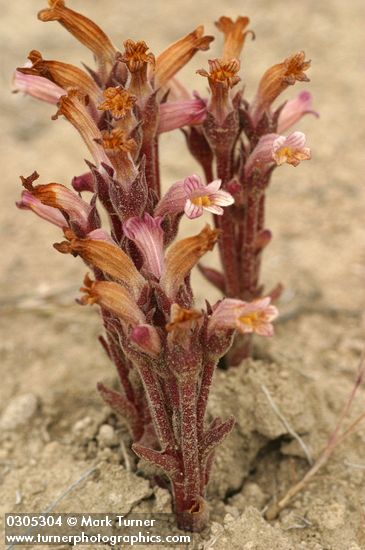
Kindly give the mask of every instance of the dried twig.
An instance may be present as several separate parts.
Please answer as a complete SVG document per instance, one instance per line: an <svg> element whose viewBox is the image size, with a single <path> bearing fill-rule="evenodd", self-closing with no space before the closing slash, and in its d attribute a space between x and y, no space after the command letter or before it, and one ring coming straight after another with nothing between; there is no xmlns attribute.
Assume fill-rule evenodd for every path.
<svg viewBox="0 0 365 550"><path fill-rule="evenodd" d="M295 431L290 425L289 423L281 412L276 404L273 399L267 387L263 383L261 386L262 391L264 392L271 407L284 426L288 432L298 443L304 452L308 462L311 466L313 464L313 460L311 456L310 452L308 448L302 439Z"/></svg>
<svg viewBox="0 0 365 550"><path fill-rule="evenodd" d="M352 468L359 469L365 469L365 464L363 464L353 463L347 460L344 461L344 462L346 466L348 466Z"/></svg>
<svg viewBox="0 0 365 550"><path fill-rule="evenodd" d="M125 444L123 440L121 440L120 447L121 451L124 461L125 467L128 473L132 471L132 467L130 458Z"/></svg>
<svg viewBox="0 0 365 550"><path fill-rule="evenodd" d="M338 445L343 442L346 437L351 434L354 430L365 417L365 411L354 420L347 429L340 433L344 422L348 415L358 390L364 380L365 374L365 355L363 353L360 363L356 380L349 397L343 409L336 427L329 438L326 446L313 465L301 480L290 488L282 499L277 502L270 505L265 514L266 519L273 520L280 513L299 492L303 490L319 469L325 465Z"/></svg>

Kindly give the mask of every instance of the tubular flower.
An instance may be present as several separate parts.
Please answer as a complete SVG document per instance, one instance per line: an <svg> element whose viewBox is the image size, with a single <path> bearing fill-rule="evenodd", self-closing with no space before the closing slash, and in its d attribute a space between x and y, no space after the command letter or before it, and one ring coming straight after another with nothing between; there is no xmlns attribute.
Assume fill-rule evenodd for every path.
<svg viewBox="0 0 365 550"><path fill-rule="evenodd" d="M84 295L79 301L84 305L89 304L91 305L96 303L118 317L126 326L134 326L145 322L145 317L143 313L139 308L132 295L122 286L115 282L101 281L92 281L87 274L84 280L84 286L80 290Z"/></svg>
<svg viewBox="0 0 365 550"><path fill-rule="evenodd" d="M305 147L306 137L302 132L294 132L287 137L276 134L267 134L261 137L258 143L248 158L245 167L245 173L247 177L252 173L254 169L259 169L274 163L279 166L286 163L296 167L302 160L309 160L312 156L309 148Z"/></svg>
<svg viewBox="0 0 365 550"><path fill-rule="evenodd" d="M111 150L116 151L120 151L126 153L131 153L135 152L136 148L136 143L133 138L129 138L126 132L121 128L116 128L110 131L102 131L102 144L105 150L107 151Z"/></svg>
<svg viewBox="0 0 365 550"><path fill-rule="evenodd" d="M208 251L212 250L219 237L219 230L213 229L207 224L203 230L198 235L180 240L170 246L165 257L165 264L161 279L161 284L164 288L167 296L173 299L177 294L186 277L204 254Z"/></svg>
<svg viewBox="0 0 365 550"><path fill-rule="evenodd" d="M38 76L46 78L66 91L72 88L77 88L90 97L95 103L102 92L91 77L84 71L73 65L56 61L43 59L41 53L36 50L32 50L27 57L31 63L31 67L25 67L19 68L16 70L26 75Z"/></svg>
<svg viewBox="0 0 365 550"><path fill-rule="evenodd" d="M121 59L128 67L129 71L132 73L140 71L144 67L148 64L155 65L155 56L151 52L147 53L149 48L145 41L138 41L136 42L130 39L129 39L124 42L125 51Z"/></svg>
<svg viewBox="0 0 365 550"><path fill-rule="evenodd" d="M21 201L16 202L16 206L20 209L31 210L40 217L53 224L59 227L65 227L68 225L66 220L62 213L58 209L54 207L43 204L39 199L33 196L32 192L24 190L21 195Z"/></svg>
<svg viewBox="0 0 365 550"><path fill-rule="evenodd" d="M124 89L120 86L116 87L111 87L107 88L103 91L104 101L98 105L98 109L105 111L110 111L111 115L116 119L125 119L130 117L133 108L137 98Z"/></svg>
<svg viewBox="0 0 365 550"><path fill-rule="evenodd" d="M71 89L68 94L61 97L58 106L57 114L52 118L56 119L62 114L72 124L82 137L98 167L103 163L110 165L109 160L104 150L100 144L102 136L97 126L94 121L86 110L87 98L76 89Z"/></svg>
<svg viewBox="0 0 365 550"><path fill-rule="evenodd" d="M241 79L237 74L240 68L240 63L237 58L226 61L223 59L208 60L209 66L209 72L204 69L197 70L197 73L208 78L209 85L212 93L210 105L208 110L212 113L219 123L222 124L228 115L233 109L232 101L229 92Z"/></svg>
<svg viewBox="0 0 365 550"><path fill-rule="evenodd" d="M147 324L139 324L133 328L130 334L131 341L139 347L143 351L155 358L159 356L161 352L161 340L156 329L152 326Z"/></svg>
<svg viewBox="0 0 365 550"><path fill-rule="evenodd" d="M136 268L132 260L115 244L106 241L87 238L83 239L77 238L71 230L63 230L67 240L60 243L56 243L54 246L58 251L65 254L69 253L75 256L79 255L85 262L99 269L111 277L119 281L138 297L145 283L145 281Z"/></svg>
<svg viewBox="0 0 365 550"><path fill-rule="evenodd" d="M99 67L100 75L103 79L106 75L106 71L111 69L114 63L116 52L115 48L105 33L92 21L83 15L66 7L64 0L48 0L49 8L41 10L38 14L38 19L44 22L53 21L57 21L64 27L78 40L94 53Z"/></svg>
<svg viewBox="0 0 365 550"><path fill-rule="evenodd" d="M234 299L223 299L214 310L208 325L208 333L212 334L216 331L227 329L235 329L244 334L254 332L262 336L272 336L274 332L272 322L278 315L278 309L274 306L270 305L271 300L270 296L250 302L246 302Z"/></svg>
<svg viewBox="0 0 365 550"><path fill-rule="evenodd" d="M151 53L147 53L149 48L145 42L143 41L134 42L133 40L129 39L124 42L125 52L119 59L127 65L130 75L130 80L128 84L128 91L137 97L143 104L147 97L151 95L153 91L152 87L148 80L147 69L150 64L153 68L155 65L155 56Z"/></svg>
<svg viewBox="0 0 365 550"><path fill-rule="evenodd" d="M171 214L184 212L191 220L201 216L205 210L217 215L223 215L223 206L228 206L234 203L234 199L230 193L220 190L221 184L221 180L215 180L207 185L203 183L200 177L196 175L192 175L181 181L174 183L156 207L156 214L159 215Z"/></svg>
<svg viewBox="0 0 365 550"><path fill-rule="evenodd" d="M184 66L189 62L196 52L200 50L205 51L209 49L211 43L215 38L211 36L204 36L204 26L198 26L195 30L172 44L159 55L156 60L155 72L156 86L165 86L171 78Z"/></svg>
<svg viewBox="0 0 365 550"><path fill-rule="evenodd" d="M163 133L189 125L190 126L201 124L205 120L207 111L207 102L198 96L186 100L176 101L169 101L161 104L160 109L160 115L159 120L158 133Z"/></svg>
<svg viewBox="0 0 365 550"><path fill-rule="evenodd" d="M117 179L123 184L128 185L135 180L138 174L138 170L133 161L133 157L137 147L135 140L129 137L126 131L123 128L119 127L108 131L106 130L101 132L102 138L101 143L112 165L115 170Z"/></svg>
<svg viewBox="0 0 365 550"><path fill-rule="evenodd" d="M101 228L98 228L88 233L87 236L88 239L104 241L109 243L111 244L115 244L109 233L105 230Z"/></svg>
<svg viewBox="0 0 365 550"><path fill-rule="evenodd" d="M87 232L89 229L89 216L92 210L91 206L77 195L77 194L61 184L53 183L33 186L34 179L32 175L30 178L21 178L23 185L28 192L25 199L30 208L42 217L41 213L46 214L47 211L54 218L52 211L42 209L39 205L39 202L46 207L60 210L63 215L71 222L76 222L81 229ZM58 223L55 225L60 225L61 219L57 216ZM30 199L29 194L33 197L33 200ZM62 227L68 224L65 222ZM49 221L55 222L50 219Z"/></svg>
<svg viewBox="0 0 365 550"><path fill-rule="evenodd" d="M248 17L238 16L235 22L230 18L222 15L215 24L218 29L224 34L225 40L224 42L223 59L227 61L233 58L239 59L247 35L251 34L254 36L253 32L249 30L245 30L250 21Z"/></svg>
<svg viewBox="0 0 365 550"><path fill-rule="evenodd" d="M15 88L15 92L22 92L44 102L56 105L62 95L66 93L65 90L43 77L26 74L24 74L20 69L15 71L13 81Z"/></svg>
<svg viewBox="0 0 365 550"><path fill-rule="evenodd" d="M310 92L306 91L302 91L294 99L287 101L280 113L278 119L277 132L281 133L286 130L292 126L301 119L304 115L308 114L312 114L316 117L319 118L319 112L312 110L312 96Z"/></svg>
<svg viewBox="0 0 365 550"><path fill-rule="evenodd" d="M296 81L310 81L305 72L310 66L311 61L305 61L305 55L304 51L301 51L288 57L281 63L274 65L266 71L261 79L256 96L250 108L251 117L254 124L258 123L264 113L281 93L290 85L294 85Z"/></svg>
<svg viewBox="0 0 365 550"><path fill-rule="evenodd" d="M203 315L201 311L190 309L181 308L176 302L171 305L170 316L170 321L166 326L166 330L168 333L168 342L170 345L179 344L185 348L188 348L191 344L191 335L195 328L203 322Z"/></svg>
<svg viewBox="0 0 365 550"><path fill-rule="evenodd" d="M159 280L163 269L164 257L163 244L164 234L161 227L162 217L154 218L147 213L145 213L143 218L134 217L128 219L123 225L124 234L135 243L142 254L144 261L144 265L145 269L154 275Z"/></svg>

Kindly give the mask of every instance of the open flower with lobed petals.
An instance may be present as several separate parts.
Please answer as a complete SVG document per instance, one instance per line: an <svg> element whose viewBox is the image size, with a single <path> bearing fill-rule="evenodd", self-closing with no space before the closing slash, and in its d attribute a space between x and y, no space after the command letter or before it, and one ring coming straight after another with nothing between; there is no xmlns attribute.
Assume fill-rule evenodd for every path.
<svg viewBox="0 0 365 550"><path fill-rule="evenodd" d="M248 34L250 34L254 37L253 31L245 30L250 21L248 17L242 16L238 16L235 22L229 17L225 16L221 16L217 22L215 22L216 27L224 34L225 40L224 42L223 59L228 60L235 58L239 60L244 43L244 42Z"/></svg>
<svg viewBox="0 0 365 550"><path fill-rule="evenodd" d="M292 126L302 118L305 114L311 114L318 118L320 113L312 109L312 94L308 91L302 91L293 99L286 102L280 113L278 118L277 131L279 134L286 130Z"/></svg>
<svg viewBox="0 0 365 550"><path fill-rule="evenodd" d="M196 72L202 76L207 77L212 94L208 110L211 112L220 124L224 122L229 113L233 110L233 106L230 94L230 90L241 80L237 73L240 68L240 61L234 58L229 60L221 59L217 59L209 60L209 72L204 69L197 70Z"/></svg>
<svg viewBox="0 0 365 550"><path fill-rule="evenodd" d="M306 139L305 134L301 132L295 132L286 137L275 134L267 134L261 137L258 143L248 158L245 167L245 173L248 177L256 169L262 169L274 163L279 166L286 163L296 167L302 160L309 160L312 156L309 148L305 147Z"/></svg>
<svg viewBox="0 0 365 550"><path fill-rule="evenodd" d="M118 180L123 186L128 188L130 184L134 181L138 174L138 170L134 162L133 158L137 148L137 145L134 139L129 137L128 133L122 127L118 127L111 130L112 131L105 130L101 132L102 138L101 143L115 171L115 175Z"/></svg>
<svg viewBox="0 0 365 550"><path fill-rule="evenodd" d="M103 92L104 100L98 106L98 110L109 111L115 119L125 118L130 115L135 103L137 98L129 93L130 92L119 86L117 87L110 87L106 88Z"/></svg>
<svg viewBox="0 0 365 550"><path fill-rule="evenodd" d="M196 175L192 175L172 185L168 191L158 204L155 213L157 215L175 214L183 212L191 219L193 219L201 216L205 210L217 215L223 215L223 206L228 206L234 203L234 199L231 194L220 189L221 185L221 180L216 180L206 185L202 181L200 177Z"/></svg>
<svg viewBox="0 0 365 550"><path fill-rule="evenodd" d="M305 135L301 132L294 132L287 137L283 136L279 136L273 143L273 158L276 164L279 166L286 163L296 167L302 160L309 160L311 157L311 153L309 148L305 147L306 139Z"/></svg>
<svg viewBox="0 0 365 550"><path fill-rule="evenodd" d="M243 334L252 333L254 332L262 336L272 336L274 332L272 322L278 315L278 309L274 306L270 305L271 300L270 296L250 302L246 302L234 299L223 299L215 308L208 324L208 333L212 334L216 331L227 329L236 329Z"/></svg>
<svg viewBox="0 0 365 550"><path fill-rule="evenodd" d="M164 234L161 227L162 217L153 218L146 212L142 218L135 217L129 218L123 225L124 234L135 243L143 256L145 269L159 279L163 270L164 262Z"/></svg>
<svg viewBox="0 0 365 550"><path fill-rule="evenodd" d="M106 34L92 21L83 15L67 7L64 0L48 0L49 8L41 10L38 14L38 19L44 22L53 21L57 21L64 27L78 40L93 52L98 64L100 77L105 78L108 70L112 68L115 60L115 56L117 51Z"/></svg>
<svg viewBox="0 0 365 550"><path fill-rule="evenodd" d="M148 78L148 68L150 65L153 69L155 65L155 57L151 52L147 53L149 48L147 44L143 41L136 42L128 38L124 43L125 50L123 54L119 59L127 65L130 74L130 78L127 84L128 91L137 97L139 104L143 107L147 98L154 92Z"/></svg>
<svg viewBox="0 0 365 550"><path fill-rule="evenodd" d="M310 81L305 72L310 66L311 61L306 61L304 51L300 51L285 59L282 63L277 64L268 69L261 78L256 96L250 107L250 112L252 120L255 125L259 122L262 116L269 108L278 96L290 85L294 85L296 81Z"/></svg>
<svg viewBox="0 0 365 550"><path fill-rule="evenodd" d="M132 73L140 71L144 67L148 64L155 65L155 56L151 52L147 53L149 48L145 41L138 41L136 42L128 38L124 43L125 51L121 59L128 67L129 71Z"/></svg>

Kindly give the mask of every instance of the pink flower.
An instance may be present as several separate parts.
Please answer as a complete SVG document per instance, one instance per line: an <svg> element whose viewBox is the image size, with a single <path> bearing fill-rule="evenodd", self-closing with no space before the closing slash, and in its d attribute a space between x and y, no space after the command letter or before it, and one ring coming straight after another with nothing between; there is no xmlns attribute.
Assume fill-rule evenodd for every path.
<svg viewBox="0 0 365 550"><path fill-rule="evenodd" d="M137 345L140 349L153 357L158 357L161 351L161 341L158 333L155 327L147 324L140 324L135 326L132 330L130 334L130 338L133 343Z"/></svg>
<svg viewBox="0 0 365 550"><path fill-rule="evenodd" d="M303 160L309 160L311 157L310 149L305 146L306 138L304 133L300 132L295 132L286 137L274 133L265 135L261 137L258 143L248 158L246 163L245 170L246 176L249 176L255 168L261 169L268 165L275 163L279 166L286 163L296 166Z"/></svg>
<svg viewBox="0 0 365 550"><path fill-rule="evenodd" d="M163 238L163 231L161 227L162 217L158 217L154 218L147 213L145 213L143 218L133 217L129 219L123 224L123 228L125 235L135 243L142 254L145 268L159 279L161 275L164 263Z"/></svg>
<svg viewBox="0 0 365 550"><path fill-rule="evenodd" d="M272 149L273 153L273 159L278 166L287 163L293 166L297 166L302 161L311 159L311 153L309 148L305 147L306 139L305 134L301 132L294 132L287 137L283 136L280 136L274 141Z"/></svg>
<svg viewBox="0 0 365 550"><path fill-rule="evenodd" d="M304 115L308 114L312 114L318 118L319 116L318 112L314 111L312 108L312 95L307 91L301 91L297 96L297 97L287 102L284 106L280 113L278 120L277 130L279 134L286 130L292 126L301 119Z"/></svg>
<svg viewBox="0 0 365 550"><path fill-rule="evenodd" d="M201 124L205 120L207 109L207 103L196 94L194 98L178 101L169 101L161 104L160 109L160 116L158 129L158 133L168 132L184 126Z"/></svg>
<svg viewBox="0 0 365 550"><path fill-rule="evenodd" d="M23 74L19 71L15 71L13 81L15 87L15 91L19 91L45 102L56 105L58 102L61 96L67 93L65 90L47 79L40 76Z"/></svg>
<svg viewBox="0 0 365 550"><path fill-rule="evenodd" d="M21 195L21 201L16 202L16 206L20 209L31 210L40 217L53 224L59 227L67 227L68 223L63 215L57 208L43 204L40 200L34 197L30 191L24 190Z"/></svg>
<svg viewBox="0 0 365 550"><path fill-rule="evenodd" d="M204 209L216 215L223 215L223 206L228 206L234 203L234 199L230 193L220 190L221 184L221 180L215 180L206 185L202 182L200 177L196 175L192 175L174 184L157 205L155 213L161 215L185 212L186 216L192 219L202 216Z"/></svg>
<svg viewBox="0 0 365 550"><path fill-rule="evenodd" d="M278 316L278 309L274 306L270 305L271 299L269 296L264 298L255 300L251 302L246 302L234 299L223 299L214 310L209 322L208 331L211 333L221 329L236 329L243 334L254 332L262 336L273 336L273 326L271 322Z"/></svg>
<svg viewBox="0 0 365 550"><path fill-rule="evenodd" d="M83 192L84 191L95 192L94 178L92 173L91 172L87 172L79 176L75 176L72 180L72 187L79 193Z"/></svg>
<svg viewBox="0 0 365 550"><path fill-rule="evenodd" d="M28 178L21 178L23 185L28 193L22 195L22 200L18 205L20 208L25 207L29 207L42 217L62 227L69 226L68 222L75 223L84 231L88 232L90 227L89 218L92 211L92 206L86 202L77 194L61 184L54 183L38 185L34 186L34 181L38 178L38 174L34 173ZM62 219L58 215L56 218L52 210L57 209L67 222L61 225ZM51 207L51 210L44 207Z"/></svg>
<svg viewBox="0 0 365 550"><path fill-rule="evenodd" d="M87 234L87 238L89 239L107 242L111 244L115 244L115 242L111 237L109 233L104 229L103 228L99 228L92 231Z"/></svg>

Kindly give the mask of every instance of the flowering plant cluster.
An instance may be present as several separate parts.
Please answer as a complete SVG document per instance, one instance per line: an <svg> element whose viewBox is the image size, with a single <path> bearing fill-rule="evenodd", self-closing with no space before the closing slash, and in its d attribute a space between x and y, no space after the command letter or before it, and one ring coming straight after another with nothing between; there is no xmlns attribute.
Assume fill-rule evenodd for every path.
<svg viewBox="0 0 365 550"><path fill-rule="evenodd" d="M22 179L24 190L17 207L30 210L62 230L65 239L53 246L61 253L81 257L91 273L85 276L80 304L98 304L105 331L100 341L116 366L121 386L119 393L100 384L98 388L105 401L124 418L131 435L134 452L160 469L169 478L179 527L197 531L205 527L209 515L205 495L216 448L232 430L234 419L206 419L206 407L216 364L230 349L237 333L246 341L236 341L228 361L235 365L247 354L247 335L271 336L277 311L259 283L260 257L272 234L264 227L264 194L274 168L286 162L294 166L311 157L302 132L280 135L311 109L311 97L307 91L273 111L272 104L281 92L297 80L308 80L304 72L309 65L301 51L267 70L261 80L255 99L249 105L241 91L232 91L239 81L240 57L250 20L239 16L235 22L224 16L215 24L224 35L223 57L209 61L209 70L197 71L209 80L210 98L189 93L175 75L200 50L207 50L214 37L205 35L202 25L155 56L144 42L127 39L120 51L94 22L67 7L64 0L48 0L49 6L38 13L40 21L57 21L94 53L97 68L84 70L67 63L45 59L37 50L30 51L27 64L15 71L15 88L58 107L54 119L63 115L77 130L89 149L88 171L72 180L72 189L61 183L38 184L38 173ZM159 162L159 134L182 128L189 149L201 166L204 178L194 174L174 183L161 196ZM202 311L194 308L190 274L195 265L226 297ZM176 240L181 217L196 218L206 211L213 213L214 229L208 225L194 237ZM218 243L223 272L199 264L201 257ZM110 226L102 228L97 203L105 209Z"/></svg>

